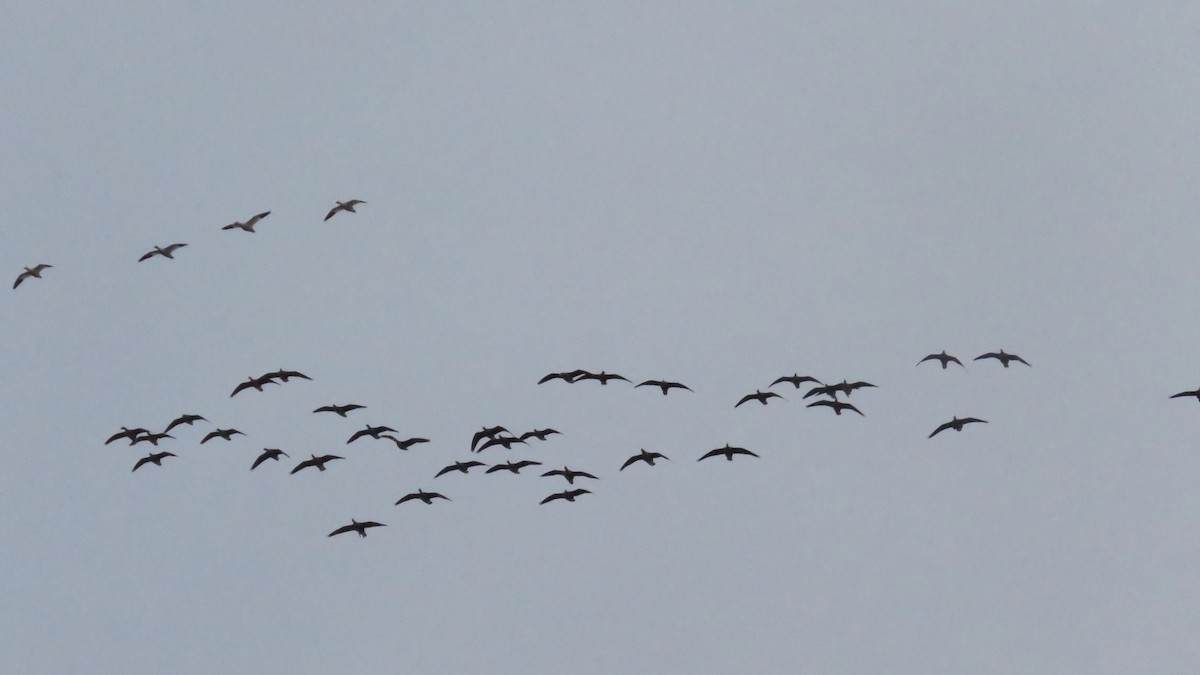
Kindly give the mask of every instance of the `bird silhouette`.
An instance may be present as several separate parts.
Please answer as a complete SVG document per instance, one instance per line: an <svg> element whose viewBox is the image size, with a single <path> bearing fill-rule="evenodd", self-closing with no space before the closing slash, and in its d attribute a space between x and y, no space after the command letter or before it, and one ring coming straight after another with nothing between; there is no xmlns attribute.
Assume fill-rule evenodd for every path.
<svg viewBox="0 0 1200 675"><path fill-rule="evenodd" d="M529 460L522 460L518 462L509 461L504 464L496 464L487 469L484 473L491 473L502 470L507 470L514 474L518 474L522 468L535 465L541 465L541 462Z"/></svg>
<svg viewBox="0 0 1200 675"><path fill-rule="evenodd" d="M314 410L313 413L324 412L333 412L342 417L347 417L347 413L354 410L366 408L365 406L357 404L347 404L343 405L328 405L320 407Z"/></svg>
<svg viewBox="0 0 1200 675"><path fill-rule="evenodd" d="M272 211L267 211L255 215L245 222L235 222L222 227L221 229L224 230L240 229L247 232L253 233L255 232L254 227L257 222L269 215Z"/></svg>
<svg viewBox="0 0 1200 675"><path fill-rule="evenodd" d="M18 275L12 288L15 289L26 279L32 277L41 279L41 273L46 269L53 267L52 265L46 264L39 264L32 267L25 267L23 272Z"/></svg>
<svg viewBox="0 0 1200 675"><path fill-rule="evenodd" d="M724 456L729 461L733 460L734 455L746 455L756 457L760 457L755 453L742 447L733 447L727 443L724 447L711 450L700 457L697 461L701 461L711 457Z"/></svg>
<svg viewBox="0 0 1200 675"><path fill-rule="evenodd" d="M251 466L251 470L253 470L262 463L268 459L272 459L278 462L281 455L286 457L290 457L287 453L279 449L264 448L263 452L258 456Z"/></svg>
<svg viewBox="0 0 1200 675"><path fill-rule="evenodd" d="M346 202L336 201L336 205L333 209L329 211L324 220L327 221L340 211L345 211L353 213L356 213L355 207L359 204L365 204L365 201L357 199L352 199Z"/></svg>
<svg viewBox="0 0 1200 675"><path fill-rule="evenodd" d="M642 461L651 466L654 466L657 459L670 459L664 455L656 452L649 452L642 448L640 453L632 456L623 463L619 470L621 471L638 461Z"/></svg>
<svg viewBox="0 0 1200 675"><path fill-rule="evenodd" d="M952 429L960 433L965 425L971 423L986 423L988 421L973 417L959 418L955 416L952 420L937 427L927 438L931 438L941 432L948 429Z"/></svg>
<svg viewBox="0 0 1200 675"><path fill-rule="evenodd" d="M523 441L529 438L535 438L541 441L545 441L548 435L557 434L561 434L561 432L551 428L547 428L545 429L535 429L524 433L519 436L518 440Z"/></svg>
<svg viewBox="0 0 1200 675"><path fill-rule="evenodd" d="M154 446L158 446L158 441L167 438L175 438L166 432L162 432L160 433L146 433L131 439L130 445L135 445L142 442L148 442Z"/></svg>
<svg viewBox="0 0 1200 675"><path fill-rule="evenodd" d="M207 421L205 418L199 415L187 414L183 414L169 423L163 432L168 432L175 427L182 424L186 424L190 426L197 421Z"/></svg>
<svg viewBox="0 0 1200 675"><path fill-rule="evenodd" d="M286 382L291 378L297 378L311 381L312 378L298 371L280 369L271 373L267 373L263 375L264 378L277 379Z"/></svg>
<svg viewBox="0 0 1200 675"><path fill-rule="evenodd" d="M129 428L122 426L122 431L116 433L109 437L103 444L107 445L119 439L128 439L133 446L135 438L141 435L150 433L147 429L141 428Z"/></svg>
<svg viewBox="0 0 1200 675"><path fill-rule="evenodd" d="M1200 388L1196 389L1198 390L1180 392L1169 397L1174 398L1195 397L1200 402Z"/></svg>
<svg viewBox="0 0 1200 675"><path fill-rule="evenodd" d="M373 426L367 425L365 428L354 433L346 442L347 445L364 436L370 436L375 439L378 440L381 434L385 432L394 432L397 430L384 426Z"/></svg>
<svg viewBox="0 0 1200 675"><path fill-rule="evenodd" d="M812 376L806 375L802 376L797 373L789 376L782 376L773 381L770 386L774 386L781 383L789 383L793 385L795 389L799 389L802 383L809 382L815 383L819 385L824 384Z"/></svg>
<svg viewBox="0 0 1200 675"><path fill-rule="evenodd" d="M921 359L916 365L932 360L936 360L939 361L943 370L947 369L949 363L953 362L959 365L965 369L965 365L957 358L949 354L948 355L944 349L941 353L935 354L930 354Z"/></svg>
<svg viewBox="0 0 1200 675"><path fill-rule="evenodd" d="M150 251L141 256L138 260L139 263L146 260L157 255L170 259L173 259L173 253L180 248L187 246L187 243L175 243L164 247L156 246Z"/></svg>
<svg viewBox="0 0 1200 675"><path fill-rule="evenodd" d="M236 396L240 392L248 388L253 388L261 392L265 384L272 383L279 384L269 374L256 377L248 377L247 381L238 384L231 393L230 397Z"/></svg>
<svg viewBox="0 0 1200 675"><path fill-rule="evenodd" d="M435 476L435 478L447 473L455 471L458 471L464 474L468 473L470 469L476 466L488 466L480 461L460 461L445 467L438 472Z"/></svg>
<svg viewBox="0 0 1200 675"><path fill-rule="evenodd" d="M394 505L399 505L405 502L413 500L419 500L428 505L432 504L434 499L438 498L450 501L450 499L439 493L433 492L428 492L418 489L418 491L404 495Z"/></svg>
<svg viewBox="0 0 1200 675"><path fill-rule="evenodd" d="M229 442L234 434L245 435L244 433L232 428L227 429L216 429L210 432L202 439L200 443L203 444L215 438L220 438Z"/></svg>
<svg viewBox="0 0 1200 675"><path fill-rule="evenodd" d="M768 399L775 398L783 399L783 397L776 393L772 392L765 392L756 390L756 392L742 397L734 407L736 408L745 403L752 400L758 401L761 405L767 405Z"/></svg>
<svg viewBox="0 0 1200 675"><path fill-rule="evenodd" d="M980 355L974 359L976 361L990 358L998 360L1005 368L1009 368L1009 362L1016 361L1024 364L1030 367L1030 364L1019 356L1014 354L1006 353L1003 349L998 352L991 352Z"/></svg>
<svg viewBox="0 0 1200 675"><path fill-rule="evenodd" d="M415 437L404 440L399 439L398 437L387 434L380 434L379 438L390 440L395 443L398 449L406 451L412 446L416 444L429 442L429 439Z"/></svg>
<svg viewBox="0 0 1200 675"><path fill-rule="evenodd" d="M586 472L572 470L565 466L561 469L556 469L543 473L542 477L556 476L561 476L565 478L569 484L573 484L575 478L584 478L599 479L595 476Z"/></svg>
<svg viewBox="0 0 1200 675"><path fill-rule="evenodd" d="M496 437L499 433L512 433L503 427L498 425L491 427L483 427L481 431L475 432L472 438L471 445L471 450L474 452L479 441L486 438L489 439Z"/></svg>
<svg viewBox="0 0 1200 675"><path fill-rule="evenodd" d="M659 387L663 395L667 395L669 390L673 388L677 388L692 391L691 389L682 383L662 380L648 380L634 386L636 387L649 386Z"/></svg>
<svg viewBox="0 0 1200 675"><path fill-rule="evenodd" d="M585 380L595 380L599 381L601 385L606 385L611 380L620 380L630 382L627 378L617 374L612 374L602 371L599 373L591 373L586 371L574 378L573 382L577 382Z"/></svg>
<svg viewBox="0 0 1200 675"><path fill-rule="evenodd" d="M506 449L511 449L511 446L518 443L528 445L527 441L521 439L516 437L508 436L496 436L481 444L476 451L480 453L489 448L498 445L502 446Z"/></svg>
<svg viewBox="0 0 1200 675"><path fill-rule="evenodd" d="M561 379L569 383L572 383L580 376L588 373L588 371L579 369L573 371L565 372L550 373L542 377L538 382L539 385L548 381L555 379Z"/></svg>
<svg viewBox="0 0 1200 675"><path fill-rule="evenodd" d="M344 459L343 457L334 455L325 455L319 456L312 455L310 459L301 461L291 470L290 475L309 467L316 467L321 472L325 471L325 464L331 461L336 460Z"/></svg>
<svg viewBox="0 0 1200 675"><path fill-rule="evenodd" d="M580 488L552 494L543 499L539 504L545 504L551 501L562 499L570 502L574 502L576 498L584 494L591 494L591 491L581 488Z"/></svg>
<svg viewBox="0 0 1200 675"><path fill-rule="evenodd" d="M819 400L809 404L805 407L828 407L834 410L835 413L840 416L844 410L851 410L865 417L865 415L856 407L852 404L832 399L827 400Z"/></svg>
<svg viewBox="0 0 1200 675"><path fill-rule="evenodd" d="M135 471L143 465L148 463L152 463L158 466L161 466L161 462L164 458L177 456L175 454L167 451L156 453L152 453L139 459L135 464L132 471Z"/></svg>
<svg viewBox="0 0 1200 675"><path fill-rule="evenodd" d="M358 533L361 538L365 538L367 528L386 526L385 524L373 521L368 521L360 522L352 519L352 523L338 528L326 536L331 537L344 533L353 531Z"/></svg>
<svg viewBox="0 0 1200 675"><path fill-rule="evenodd" d="M804 398L821 395L836 399L839 394L849 397L854 390L869 387L874 388L876 385L863 381L850 382L844 380L840 383L832 384L814 388L804 395Z"/></svg>

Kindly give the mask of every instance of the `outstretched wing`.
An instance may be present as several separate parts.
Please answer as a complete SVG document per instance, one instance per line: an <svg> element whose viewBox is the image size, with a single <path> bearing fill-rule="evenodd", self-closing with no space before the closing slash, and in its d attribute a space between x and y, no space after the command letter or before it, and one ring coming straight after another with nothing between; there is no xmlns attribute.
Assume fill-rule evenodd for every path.
<svg viewBox="0 0 1200 675"><path fill-rule="evenodd" d="M952 428L953 424L952 422L948 422L942 424L935 429L928 437L929 438L933 437L939 433L947 429Z"/></svg>

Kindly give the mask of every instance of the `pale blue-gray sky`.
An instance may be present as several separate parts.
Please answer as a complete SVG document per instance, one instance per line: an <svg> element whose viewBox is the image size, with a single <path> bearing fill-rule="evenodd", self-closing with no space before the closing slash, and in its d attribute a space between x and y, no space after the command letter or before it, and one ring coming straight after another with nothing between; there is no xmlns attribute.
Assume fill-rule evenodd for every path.
<svg viewBox="0 0 1200 675"><path fill-rule="evenodd" d="M1200 385L1195 319L1200 10L1183 3L677 3L183 3L98 6L11 2L0 25L0 192L7 206L0 271L54 264L3 299L0 404L7 442L0 480L0 671L17 673L638 672L1005 673L1196 672L1198 619L1196 402L1167 396ZM483 462L525 457L597 473L593 496L539 506L561 479L500 474L432 476L467 453L471 433L497 422L517 431L550 425L564 433L527 449L489 449ZM776 388L788 400L732 408L738 398L792 372L879 384L853 396L865 418L805 408L800 391ZM119 425L159 427L185 411L248 435L198 446L211 424L177 429L165 464L129 471L148 446L100 445ZM547 372L578 367L687 382L695 393L536 381ZM1033 368L981 362L946 371L916 360L944 348L966 359L1000 347L1028 358ZM344 441L367 422L433 440L403 453L384 443ZM315 378L228 397L236 382L285 366ZM761 459L695 461L726 441L758 451ZM368 538L324 536L352 518L384 521ZM286 473L303 456L344 454L327 472ZM639 447L664 452L673 461L616 471ZM978 415L990 423L925 438L952 415ZM453 502L392 504L415 488L438 489ZM335 401L368 405L345 420L309 411ZM283 447L294 459L247 470L262 447ZM153 246L186 241L174 260L135 261ZM219 228L270 209L254 235ZM358 212L321 220L336 200L367 199Z"/></svg>

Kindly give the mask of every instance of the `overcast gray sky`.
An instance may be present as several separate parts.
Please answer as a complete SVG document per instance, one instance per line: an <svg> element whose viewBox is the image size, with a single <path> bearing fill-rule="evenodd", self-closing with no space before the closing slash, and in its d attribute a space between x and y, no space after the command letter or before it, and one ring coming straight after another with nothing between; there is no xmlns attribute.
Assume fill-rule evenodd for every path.
<svg viewBox="0 0 1200 675"><path fill-rule="evenodd" d="M0 271L54 265L3 298L0 405L6 438L0 494L0 671L16 673L640 672L1001 673L1195 672L1199 665L1197 402L1168 396L1200 385L1196 311L1199 8L1184 2L853 3L849 2L178 3L79 7L78 3L8 2L0 29L0 192L7 206ZM487 464L522 457L596 473L578 502L537 503L566 484L538 473L432 476L468 453L471 433L490 424L562 431L543 443L480 454ZM866 417L806 408L802 391L776 386L786 400L733 408L740 397L792 373L878 384L851 397ZM129 472L148 445L101 444L122 425L160 429L182 412L209 418L159 446L179 456ZM548 372L578 368L684 381L693 392L536 381ZM383 441L344 441L368 422L432 440L402 453ZM284 366L314 378L228 397L237 382ZM323 452L346 456L323 472L287 473L297 460ZM354 517L387 523L366 537L325 535ZM727 442L755 450L761 458L695 460ZM672 461L617 470L640 447L665 453ZM967 360L1001 348L1022 355L1033 367ZM967 370L914 363L943 348L964 359ZM415 488L442 491L452 502L392 504ZM136 260L153 246L186 241L174 260ZM990 422L926 438L955 414ZM263 447L281 447L293 458L247 470ZM369 406L344 419L310 410L347 401ZM245 431L231 442L197 443L217 425ZM219 228L270 209L253 234ZM323 223L336 199L369 202Z"/></svg>

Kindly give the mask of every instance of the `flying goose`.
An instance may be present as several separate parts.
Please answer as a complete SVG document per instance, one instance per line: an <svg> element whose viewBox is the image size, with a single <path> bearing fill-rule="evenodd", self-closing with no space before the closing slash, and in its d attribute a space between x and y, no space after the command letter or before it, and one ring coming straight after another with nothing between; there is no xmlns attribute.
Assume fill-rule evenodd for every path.
<svg viewBox="0 0 1200 675"><path fill-rule="evenodd" d="M649 386L659 387L663 395L667 395L669 390L673 388L677 388L692 391L691 389L682 383L662 380L648 380L634 386L636 387Z"/></svg>
<svg viewBox="0 0 1200 675"><path fill-rule="evenodd" d="M433 492L426 492L419 489L416 492L407 494L400 498L394 505L399 505L407 501L415 500L419 500L428 505L433 504L433 499L438 498L450 501L450 499L439 493Z"/></svg>
<svg viewBox="0 0 1200 675"><path fill-rule="evenodd" d="M173 252L180 248L187 246L187 243L175 243L164 247L156 246L150 251L141 256L138 260L139 263L157 255L162 256L169 259L173 259Z"/></svg>
<svg viewBox="0 0 1200 675"><path fill-rule="evenodd" d="M802 383L811 382L820 385L824 383L809 375L801 376L797 373L790 376L782 376L773 381L770 386L774 386L781 383L789 383L793 385L795 389L799 389Z"/></svg>
<svg viewBox="0 0 1200 675"><path fill-rule="evenodd" d="M290 378L298 378L312 381L312 378L298 371L283 370L282 368L272 373L267 373L262 376L263 378L278 379L286 383Z"/></svg>
<svg viewBox="0 0 1200 675"><path fill-rule="evenodd" d="M107 439L104 444L107 445L116 440L124 438L130 440L130 445L132 445L135 439L140 435L150 433L147 429L141 428L129 428L122 426L121 431L114 434Z"/></svg>
<svg viewBox="0 0 1200 675"><path fill-rule="evenodd" d="M480 461L460 461L445 467L438 472L435 476L435 478L447 473L454 471L458 471L464 474L468 473L470 469L476 466L488 466Z"/></svg>
<svg viewBox="0 0 1200 675"><path fill-rule="evenodd" d="M986 423L988 421L973 417L959 418L955 416L952 420L937 427L927 438L931 438L941 432L948 429L952 429L960 433L965 425L971 423Z"/></svg>
<svg viewBox="0 0 1200 675"><path fill-rule="evenodd" d="M480 453L489 448L498 445L502 446L506 449L511 449L512 445L519 443L528 445L527 441L520 438L509 436L496 436L481 444L476 451Z"/></svg>
<svg viewBox="0 0 1200 675"><path fill-rule="evenodd" d="M701 461L707 458L719 456L724 456L729 461L733 461L733 456L738 454L759 457L757 454L744 448L731 446L727 443L723 448L719 448L709 451L702 456L696 461Z"/></svg>
<svg viewBox="0 0 1200 675"><path fill-rule="evenodd" d="M512 433L503 427L498 425L491 427L483 427L481 431L475 432L472 438L471 445L471 450L475 452L476 446L480 440L485 438L490 439L495 437L501 433Z"/></svg>
<svg viewBox="0 0 1200 675"><path fill-rule="evenodd" d="M255 215L246 222L235 222L222 227L221 229L224 230L240 229L247 232L253 233L255 232L254 227L257 222L269 215L272 211L267 211Z"/></svg>
<svg viewBox="0 0 1200 675"><path fill-rule="evenodd" d="M46 269L53 267L52 265L46 264L39 264L32 267L25 267L23 272L18 275L12 288L15 289L28 277L41 278L41 273Z"/></svg>
<svg viewBox="0 0 1200 675"><path fill-rule="evenodd" d="M947 369L948 363L952 362L959 365L965 369L965 365L957 358L948 354L944 349L941 353L935 354L930 354L921 359L916 365L932 360L936 360L939 361L943 370Z"/></svg>
<svg viewBox="0 0 1200 675"><path fill-rule="evenodd" d="M618 374L612 374L602 371L599 373L591 373L586 371L574 378L573 382L592 379L597 380L603 385L607 385L609 380L620 380L630 382L627 378Z"/></svg>
<svg viewBox="0 0 1200 675"><path fill-rule="evenodd" d="M249 388L253 388L261 392L265 384L272 383L279 384L269 375L265 375L258 377L248 377L247 381L238 384L229 397L236 396L239 392Z"/></svg>
<svg viewBox="0 0 1200 675"><path fill-rule="evenodd" d="M507 470L514 474L518 474L522 468L534 465L540 465L541 462L529 460L522 460L518 462L509 461L504 464L496 464L486 470L485 473L492 473L501 470Z"/></svg>
<svg viewBox="0 0 1200 675"><path fill-rule="evenodd" d="M161 466L161 461L165 458L171 456L178 456L173 453L166 451L162 452L156 453L151 453L145 457L139 459L135 464L132 471L135 471L143 465L147 463L152 463L158 466Z"/></svg>
<svg viewBox="0 0 1200 675"><path fill-rule="evenodd" d="M207 421L206 418L199 415L188 414L184 414L171 422L164 430L164 432L168 432L175 427L181 424L186 424L190 426L197 421Z"/></svg>
<svg viewBox="0 0 1200 675"><path fill-rule="evenodd" d="M287 453L279 449L264 448L263 452L258 456L251 466L251 470L253 470L259 465L268 459L272 459L278 462L281 455L286 457L290 457Z"/></svg>
<svg viewBox="0 0 1200 675"><path fill-rule="evenodd" d="M342 417L347 417L347 413L354 410L366 408L365 406L357 404L347 404L343 405L328 405L320 407L314 410L313 413L324 412L333 412Z"/></svg>
<svg viewBox="0 0 1200 675"><path fill-rule="evenodd" d="M561 476L567 480L569 484L573 484L575 478L579 477L597 479L597 477L587 472L571 470L564 465L563 469L556 469L543 473L541 477L557 476Z"/></svg>
<svg viewBox="0 0 1200 675"><path fill-rule="evenodd" d="M763 392L758 390L753 394L749 394L741 398L735 406L735 408L749 401L754 400L758 401L761 405L767 405L768 399L773 398L778 398L783 399L783 397L776 393L772 392Z"/></svg>
<svg viewBox="0 0 1200 675"><path fill-rule="evenodd" d="M336 529L327 536L332 537L336 535L352 531L357 532L361 538L366 538L366 529L376 527L385 526L387 525L373 521L368 521L360 522L352 519L352 523Z"/></svg>
<svg viewBox="0 0 1200 675"><path fill-rule="evenodd" d="M574 383L576 379L585 374L589 374L587 370L578 369L573 371L565 372L550 373L542 377L538 382L539 385L548 381L555 379L561 379L569 383Z"/></svg>
<svg viewBox="0 0 1200 675"><path fill-rule="evenodd" d="M406 451L412 446L419 443L428 443L430 439L413 437L403 440L389 434L381 434L376 438L381 438L390 440L395 443L398 449Z"/></svg>
<svg viewBox="0 0 1200 675"><path fill-rule="evenodd" d="M651 466L655 466L655 459L670 459L664 455L656 452L649 452L641 448L640 454L636 454L625 461L619 470L621 471L638 461L642 461Z"/></svg>
<svg viewBox="0 0 1200 675"><path fill-rule="evenodd" d="M375 439L379 439L380 435L386 432L394 432L397 430L384 426L374 426L366 425L365 428L356 432L347 440L346 444L349 444L364 436L370 436Z"/></svg>
<svg viewBox="0 0 1200 675"><path fill-rule="evenodd" d="M1030 366L1029 362L1014 354L1006 353L1003 349L998 352L991 352L983 354L975 358L974 361L990 358L1000 361L1004 368L1008 368L1011 361L1017 361L1026 365Z"/></svg>
<svg viewBox="0 0 1200 675"><path fill-rule="evenodd" d="M231 440L232 435L246 435L235 428L220 429L220 428L210 432L202 439L200 443L203 444L215 438L220 438L227 441Z"/></svg>
<svg viewBox="0 0 1200 675"><path fill-rule="evenodd" d="M830 399L828 400L819 400L807 405L807 407L816 407L820 406L832 408L836 414L840 416L843 410L851 410L865 417L861 411L852 404L845 402Z"/></svg>
<svg viewBox="0 0 1200 675"><path fill-rule="evenodd" d="M589 490L579 488L549 495L540 502L540 504L545 504L551 501L559 499L563 499L570 502L574 502L576 498L584 494L592 494Z"/></svg>
<svg viewBox="0 0 1200 675"><path fill-rule="evenodd" d="M149 433L149 432L135 437L131 439L130 445L135 445L142 442L149 442L154 446L158 446L158 441L164 438L175 438L166 432L156 433Z"/></svg>
<svg viewBox="0 0 1200 675"><path fill-rule="evenodd" d="M310 459L301 461L291 470L290 474L294 474L306 468L315 466L319 471L324 472L326 463L335 460L344 459L343 457L332 455L325 455L319 456L311 455Z"/></svg>
<svg viewBox="0 0 1200 675"><path fill-rule="evenodd" d="M359 204L365 204L365 201L357 199L352 199L346 202L336 201L336 205L327 215L323 220L327 221L340 211L345 211L353 213L356 213L355 206Z"/></svg>
<svg viewBox="0 0 1200 675"><path fill-rule="evenodd" d="M541 441L545 441L548 435L555 434L561 434L561 432L551 428L547 428L543 429L536 429L523 433L517 439L523 441L529 438L535 438Z"/></svg>

